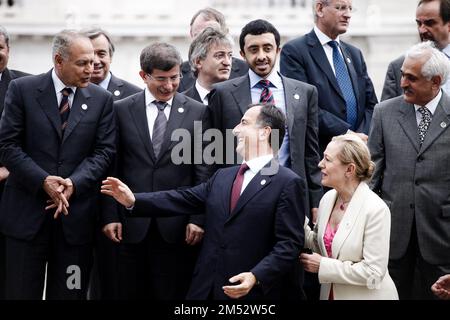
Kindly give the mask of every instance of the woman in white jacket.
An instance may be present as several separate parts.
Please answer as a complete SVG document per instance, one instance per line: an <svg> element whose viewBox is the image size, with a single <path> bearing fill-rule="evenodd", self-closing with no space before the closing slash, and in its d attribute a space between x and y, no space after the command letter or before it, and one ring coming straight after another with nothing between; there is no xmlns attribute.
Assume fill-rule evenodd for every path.
<svg viewBox="0 0 450 320"><path fill-rule="evenodd" d="M397 290L387 270L389 253L390 227L390 212L384 201L371 191L365 181L370 180L375 165L370 159L370 153L365 143L356 134L347 134L333 138L324 152L324 157L319 164L322 174L322 184L332 189L323 196L319 205L317 223L312 231L305 222L305 247L312 249L312 254L301 253L300 259L306 271L317 273L321 287L320 300L360 299L398 299Z"/></svg>

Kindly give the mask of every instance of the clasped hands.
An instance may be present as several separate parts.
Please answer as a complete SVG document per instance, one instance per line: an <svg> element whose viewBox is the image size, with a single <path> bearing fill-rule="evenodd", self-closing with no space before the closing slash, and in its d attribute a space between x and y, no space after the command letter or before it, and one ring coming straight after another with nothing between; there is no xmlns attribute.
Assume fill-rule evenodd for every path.
<svg viewBox="0 0 450 320"><path fill-rule="evenodd" d="M44 191L48 194L50 198L47 202L47 205L44 210L48 210L56 208L54 215L54 219L57 219L60 214L68 215L69 200L73 193L74 189L71 179L67 178L65 179L61 177L57 176L47 176L43 183L43 187Z"/></svg>

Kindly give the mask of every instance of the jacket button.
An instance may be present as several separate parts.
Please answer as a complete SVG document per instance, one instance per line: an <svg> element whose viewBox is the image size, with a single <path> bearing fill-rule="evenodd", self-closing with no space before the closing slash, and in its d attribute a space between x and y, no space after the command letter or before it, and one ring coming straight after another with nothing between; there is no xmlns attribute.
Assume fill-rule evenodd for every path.
<svg viewBox="0 0 450 320"><path fill-rule="evenodd" d="M421 162L425 159L421 156L419 156L417 159L418 162Z"/></svg>

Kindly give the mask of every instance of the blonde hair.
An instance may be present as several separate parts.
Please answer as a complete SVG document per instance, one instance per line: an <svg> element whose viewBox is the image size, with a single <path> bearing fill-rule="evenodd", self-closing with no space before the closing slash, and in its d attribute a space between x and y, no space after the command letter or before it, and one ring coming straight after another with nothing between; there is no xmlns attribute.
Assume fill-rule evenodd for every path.
<svg viewBox="0 0 450 320"><path fill-rule="evenodd" d="M357 178L362 181L370 180L373 174L375 167L375 165L371 158L370 152L365 142L361 138L354 134L345 134L343 135L332 137L332 141L340 144L341 149L337 156L340 161L345 165L353 163L355 166L355 173Z"/></svg>

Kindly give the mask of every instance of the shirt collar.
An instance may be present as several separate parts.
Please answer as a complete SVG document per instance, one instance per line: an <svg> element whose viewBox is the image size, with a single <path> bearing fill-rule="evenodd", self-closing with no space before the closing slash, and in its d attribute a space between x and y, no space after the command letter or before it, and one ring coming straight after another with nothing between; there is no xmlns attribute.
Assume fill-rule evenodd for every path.
<svg viewBox="0 0 450 320"><path fill-rule="evenodd" d="M148 106L156 100L157 100L151 93L147 86L144 91L145 93L145 102L146 106ZM172 106L173 101L173 97L167 101L165 102L167 103L169 108Z"/></svg>
<svg viewBox="0 0 450 320"><path fill-rule="evenodd" d="M249 69L250 87L250 88L254 88L259 82L261 80L265 79L270 81L272 85L276 88L282 88L283 86L281 77L277 71L276 73L275 68L274 68L270 74L265 78L263 78L256 74L253 70Z"/></svg>
<svg viewBox="0 0 450 320"><path fill-rule="evenodd" d="M339 35L336 39L332 39L324 33L316 26L314 26L314 31L320 42L322 46L323 46L329 42L334 40L335 41L339 43L337 44L340 44L340 40Z"/></svg>
<svg viewBox="0 0 450 320"><path fill-rule="evenodd" d="M3 73L4 72L0 72L0 81L1 81Z"/></svg>
<svg viewBox="0 0 450 320"><path fill-rule="evenodd" d="M210 90L208 90L201 86L198 80L196 80L195 85L196 90L197 90L202 101L204 101L206 96L209 94Z"/></svg>
<svg viewBox="0 0 450 320"><path fill-rule="evenodd" d="M426 108L430 111L433 116L435 112L440 100L442 96L442 89L441 89L435 98L434 98L425 105ZM418 110L421 106L414 104L414 106L417 113Z"/></svg>
<svg viewBox="0 0 450 320"><path fill-rule="evenodd" d="M98 84L98 85L106 90L107 90L108 87L111 79L112 77L111 73L109 71L108 74L105 79Z"/></svg>
<svg viewBox="0 0 450 320"><path fill-rule="evenodd" d="M253 174L257 174L267 163L273 159L273 155L271 153L270 155L266 155L258 157L248 161L244 161L244 163L246 163Z"/></svg>
<svg viewBox="0 0 450 320"><path fill-rule="evenodd" d="M73 86L66 86L60 79L57 75L54 69L52 71L52 78L54 85L56 93L60 93L64 88L71 88L74 95L76 95L75 94L77 87Z"/></svg>
<svg viewBox="0 0 450 320"><path fill-rule="evenodd" d="M449 44L441 51L445 54L446 54L449 59L450 59L450 44Z"/></svg>

